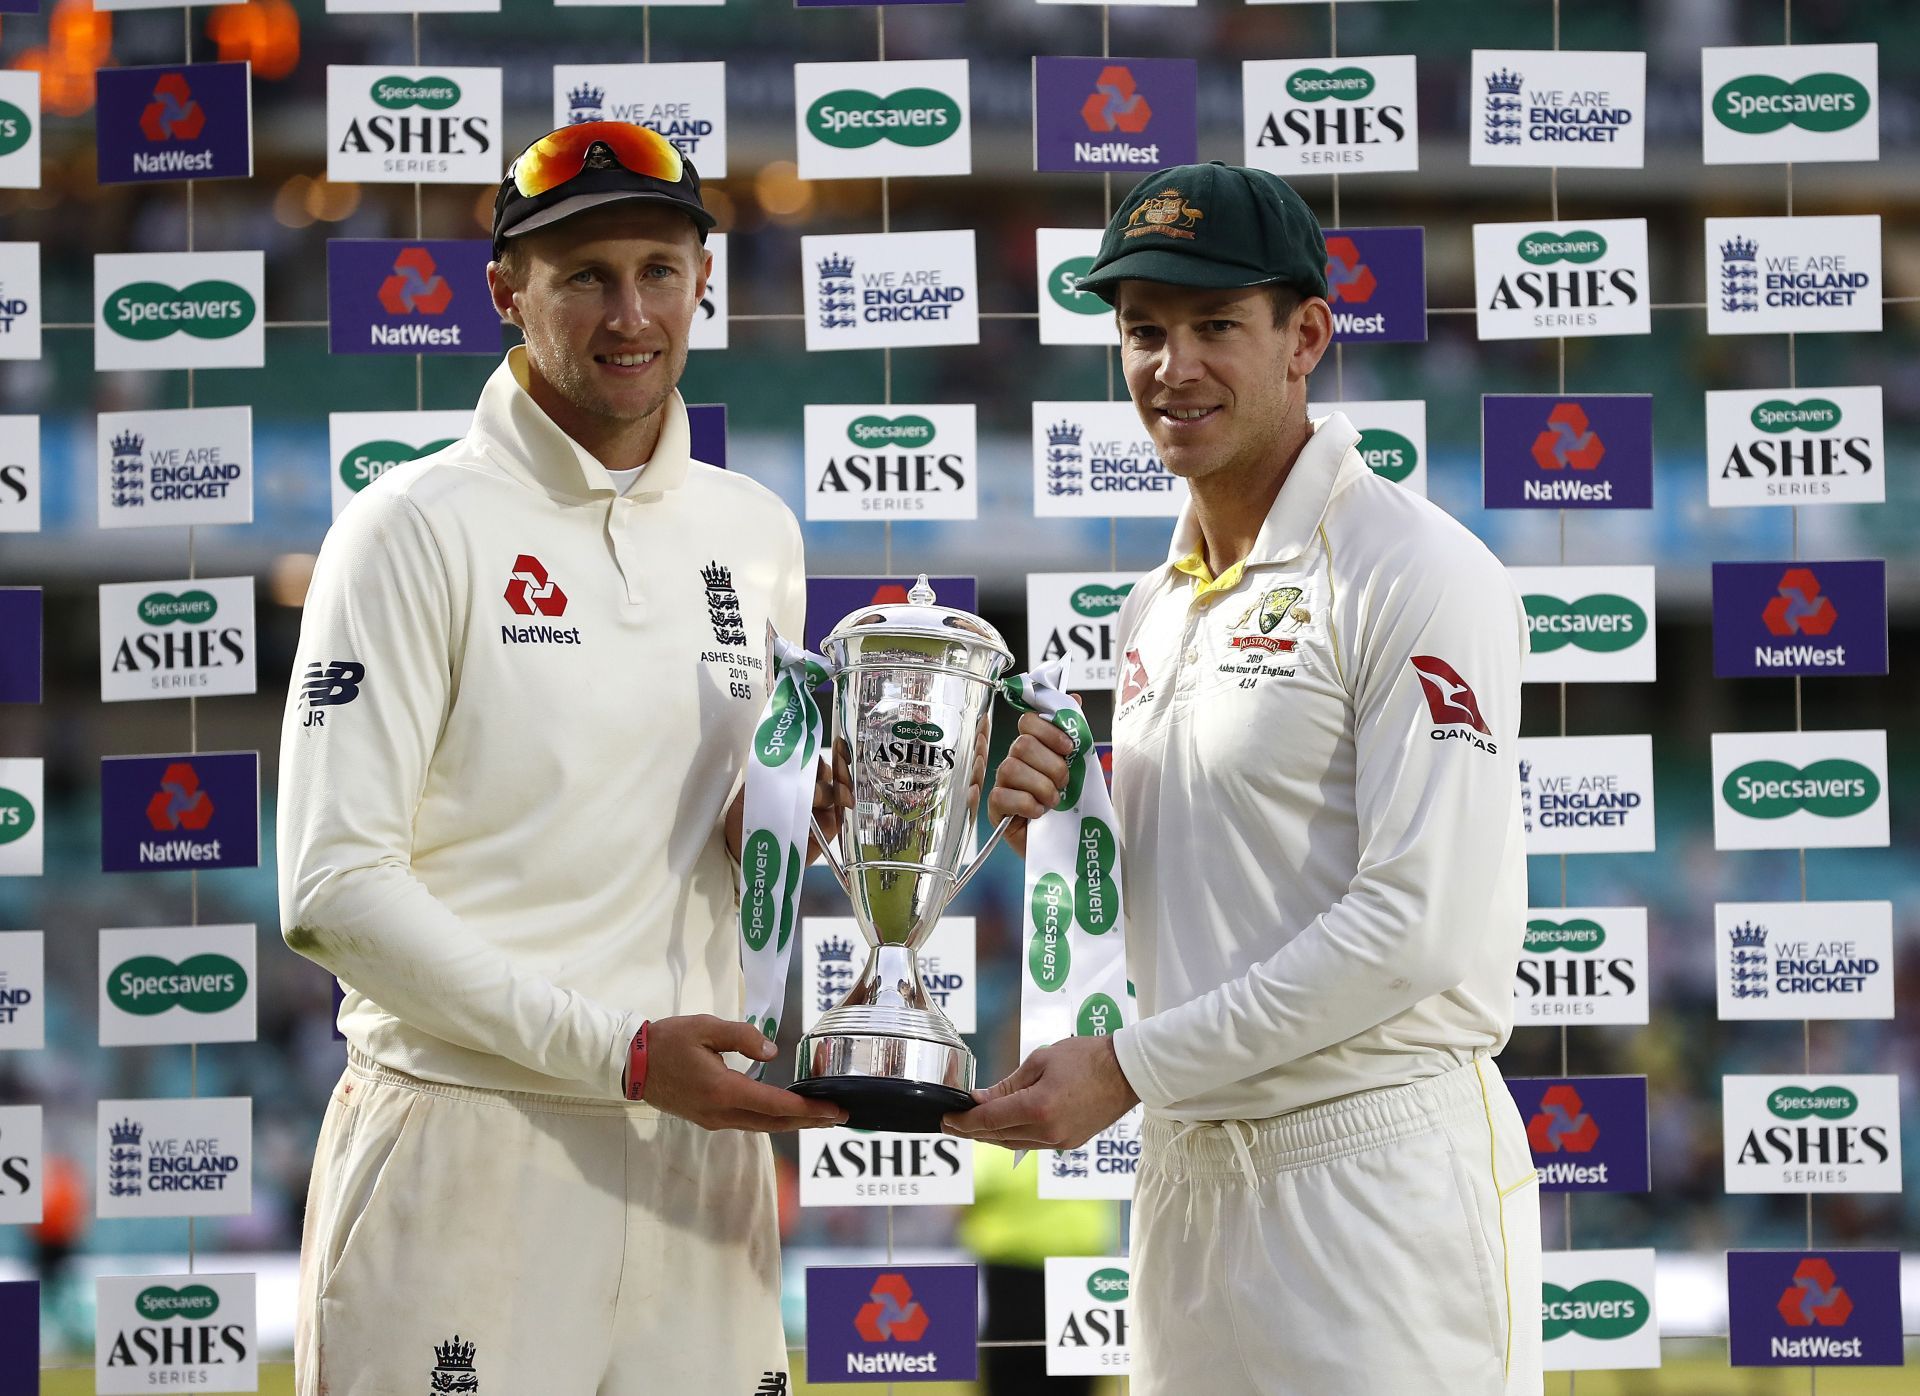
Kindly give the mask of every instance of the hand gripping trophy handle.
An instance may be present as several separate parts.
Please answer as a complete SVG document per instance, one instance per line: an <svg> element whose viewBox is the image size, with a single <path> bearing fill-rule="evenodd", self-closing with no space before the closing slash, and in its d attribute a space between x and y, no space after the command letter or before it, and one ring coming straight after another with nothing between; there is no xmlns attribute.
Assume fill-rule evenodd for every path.
<svg viewBox="0 0 1920 1396"><path fill-rule="evenodd" d="M924 987L915 957L948 904L999 844L1010 821L1003 820L971 861L964 856L977 811L968 796L986 753L992 703L1013 656L997 632L977 615L936 605L924 575L903 604L874 604L846 616L821 645L833 682L833 750L836 782L843 768L853 793L835 841L824 838L817 819L811 822L829 867L848 897L869 952L853 987L800 1041L794 1091L842 1104L854 1128L936 1133L942 1114L972 1108L973 1054Z"/></svg>

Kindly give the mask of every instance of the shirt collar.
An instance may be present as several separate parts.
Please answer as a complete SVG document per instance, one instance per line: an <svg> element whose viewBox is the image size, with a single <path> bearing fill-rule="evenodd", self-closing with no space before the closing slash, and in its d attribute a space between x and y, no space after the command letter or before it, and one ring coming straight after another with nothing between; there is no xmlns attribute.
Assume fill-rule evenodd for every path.
<svg viewBox="0 0 1920 1396"><path fill-rule="evenodd" d="M484 386L476 411L474 428L488 443L506 448L509 465L535 485L567 497L584 499L601 493L618 494L617 488L599 460L561 429L529 394L525 346L512 348ZM628 497L639 500L675 489L687 478L690 459L690 437L685 403L676 388L667 402L658 443L639 482Z"/></svg>
<svg viewBox="0 0 1920 1396"><path fill-rule="evenodd" d="M1246 558L1228 569L1213 585L1217 589L1232 585L1246 567L1289 561L1306 550L1323 520L1333 494L1346 481L1367 469L1355 447L1360 435L1343 413L1335 411L1309 422L1313 432L1299 452ZM1207 584L1204 547L1193 504L1189 499L1177 521L1167 559L1169 564Z"/></svg>

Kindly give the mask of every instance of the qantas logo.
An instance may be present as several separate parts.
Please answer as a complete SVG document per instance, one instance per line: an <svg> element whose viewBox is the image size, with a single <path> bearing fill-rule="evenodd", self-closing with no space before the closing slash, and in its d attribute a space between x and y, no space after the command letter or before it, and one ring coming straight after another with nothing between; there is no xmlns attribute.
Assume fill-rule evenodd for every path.
<svg viewBox="0 0 1920 1396"><path fill-rule="evenodd" d="M1434 656L1412 656L1410 661L1420 680L1431 718L1435 726L1429 735L1435 740L1462 738L1491 753L1498 751L1493 743L1481 739L1492 734L1481 713L1473 690L1447 661Z"/></svg>
<svg viewBox="0 0 1920 1396"><path fill-rule="evenodd" d="M1124 657L1124 666L1120 689L1119 704L1123 707L1149 690L1151 682L1137 648L1129 648Z"/></svg>

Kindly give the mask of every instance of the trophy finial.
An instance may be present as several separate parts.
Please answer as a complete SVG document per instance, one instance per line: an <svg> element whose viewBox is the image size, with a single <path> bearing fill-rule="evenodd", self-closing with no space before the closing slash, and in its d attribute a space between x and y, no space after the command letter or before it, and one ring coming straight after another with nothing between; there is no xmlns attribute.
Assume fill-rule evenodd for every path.
<svg viewBox="0 0 1920 1396"><path fill-rule="evenodd" d="M908 592L908 599L911 604L918 606L932 606L935 602L936 596L925 573L921 573L912 589Z"/></svg>

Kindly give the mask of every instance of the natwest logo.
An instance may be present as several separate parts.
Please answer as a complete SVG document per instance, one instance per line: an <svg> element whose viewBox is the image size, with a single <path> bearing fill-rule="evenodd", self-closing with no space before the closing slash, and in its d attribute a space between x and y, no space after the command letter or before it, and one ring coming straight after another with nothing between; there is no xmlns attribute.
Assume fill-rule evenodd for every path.
<svg viewBox="0 0 1920 1396"><path fill-rule="evenodd" d="M1145 95L1137 91L1131 69L1121 65L1110 65L1102 70L1096 82L1094 92L1087 96L1080 111L1088 130L1095 132L1123 131L1129 133L1139 133L1145 129L1152 115L1152 109Z"/></svg>
<svg viewBox="0 0 1920 1396"><path fill-rule="evenodd" d="M1359 250L1351 236L1337 235L1327 239L1328 259L1326 269L1330 292L1329 303L1364 303L1370 300L1378 283L1371 269L1362 262Z"/></svg>
<svg viewBox="0 0 1920 1396"><path fill-rule="evenodd" d="M556 582L551 580L543 564L531 554L521 554L515 560L511 579L503 596L515 614L554 617L564 615L568 599Z"/></svg>
<svg viewBox="0 0 1920 1396"><path fill-rule="evenodd" d="M147 806L147 819L155 831L169 832L183 829L198 831L206 828L214 813L214 805L208 793L201 788L198 776L191 764L177 761L167 767L159 790L154 793Z"/></svg>
<svg viewBox="0 0 1920 1396"><path fill-rule="evenodd" d="M904 1274L894 1272L881 1275L872 1288L870 1302L860 1308L855 1319L855 1325L863 1339L870 1343L897 1341L912 1343L922 1340L929 1322L927 1313L913 1297L911 1288Z"/></svg>
<svg viewBox="0 0 1920 1396"><path fill-rule="evenodd" d="M880 1383L901 1380L971 1381L977 1372L977 1269L970 1265L887 1266L883 1267L811 1267L807 1272L807 1377L812 1382Z"/></svg>
<svg viewBox="0 0 1920 1396"><path fill-rule="evenodd" d="M1809 1257L1801 1261L1794 1274L1794 1283L1782 1294L1777 1307L1783 1319L1792 1327L1814 1326L1833 1327L1845 1324L1853 1309L1852 1301L1840 1285L1829 1262L1821 1257Z"/></svg>
<svg viewBox="0 0 1920 1396"><path fill-rule="evenodd" d="M1605 453L1605 445L1592 429L1586 412L1578 402L1557 403L1548 416L1546 428L1536 437L1532 449L1534 461L1543 470L1558 470L1569 467L1586 472L1597 468Z"/></svg>
<svg viewBox="0 0 1920 1396"><path fill-rule="evenodd" d="M1589 1152L1599 1139L1599 1130L1591 1115L1585 1112L1580 1095L1572 1085L1556 1085L1548 1089L1543 1096L1540 1112L1527 1122L1527 1132L1531 1148L1537 1154L1566 1152L1583 1154Z"/></svg>
<svg viewBox="0 0 1920 1396"><path fill-rule="evenodd" d="M397 316L418 313L432 316L443 315L452 299L453 291L449 282L437 272L433 256L425 246L408 246L395 259L392 273L381 283L378 298L388 314Z"/></svg>
<svg viewBox="0 0 1920 1396"><path fill-rule="evenodd" d="M1791 568L1782 577L1778 595L1767 604L1762 618L1769 632L1777 636L1800 634L1824 636L1832 629L1837 616L1831 601L1820 593L1819 583L1809 568Z"/></svg>
<svg viewBox="0 0 1920 1396"><path fill-rule="evenodd" d="M191 88L184 73L174 71L164 74L154 86L152 99L141 113L140 129L147 142L156 143L171 139L190 141L198 138L206 125L206 113L193 98Z"/></svg>
<svg viewBox="0 0 1920 1396"><path fill-rule="evenodd" d="M1191 59L1106 58L1041 56L1033 60L1035 169L1042 171L1143 170L1190 162L1197 151L1197 64Z"/></svg>

